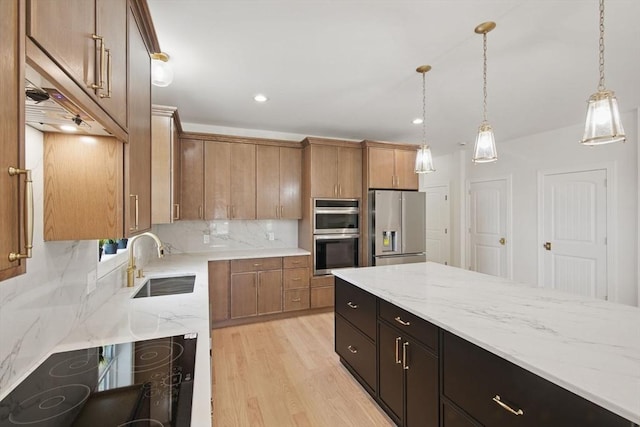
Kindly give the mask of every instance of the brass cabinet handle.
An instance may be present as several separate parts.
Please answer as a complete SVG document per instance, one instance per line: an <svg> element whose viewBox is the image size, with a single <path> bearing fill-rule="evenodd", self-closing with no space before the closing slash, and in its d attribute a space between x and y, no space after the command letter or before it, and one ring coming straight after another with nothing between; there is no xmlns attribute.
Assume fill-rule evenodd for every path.
<svg viewBox="0 0 640 427"><path fill-rule="evenodd" d="M338 195L341 196L342 196L342 188L341 184L338 184Z"/></svg>
<svg viewBox="0 0 640 427"><path fill-rule="evenodd" d="M90 84L89 88L96 90L102 90L104 86L104 67L105 57L106 51L103 37L92 33L92 39L100 42L100 49L99 80L99 84L95 83Z"/></svg>
<svg viewBox="0 0 640 427"><path fill-rule="evenodd" d="M403 325L404 326L409 326L412 324L408 321L406 321L406 322L401 319L400 316L396 316L394 320L399 323Z"/></svg>
<svg viewBox="0 0 640 427"><path fill-rule="evenodd" d="M491 399L498 404L501 407L514 415L519 416L524 415L524 413L522 409L515 410L513 409L508 405L502 401L499 395L497 395Z"/></svg>
<svg viewBox="0 0 640 427"><path fill-rule="evenodd" d="M133 227L130 226L129 230L132 231L137 231L139 226L139 196L136 194L130 194L129 196L130 198L134 197L134 204L135 222Z"/></svg>
<svg viewBox="0 0 640 427"><path fill-rule="evenodd" d="M399 351L400 343L402 339L401 337L397 337L395 340L395 363L398 364L402 363L399 356Z"/></svg>
<svg viewBox="0 0 640 427"><path fill-rule="evenodd" d="M355 309L356 309L358 308L358 304L354 304L350 301L348 302L347 303L347 304L350 308Z"/></svg>
<svg viewBox="0 0 640 427"><path fill-rule="evenodd" d="M226 205L226 213L227 219L230 219L230 206L228 205Z"/></svg>
<svg viewBox="0 0 640 427"><path fill-rule="evenodd" d="M110 49L105 49L106 53L107 61L107 94L102 93L100 94L100 98L111 98L112 94L112 58L111 54Z"/></svg>
<svg viewBox="0 0 640 427"><path fill-rule="evenodd" d="M34 210L33 189L31 170L27 169L20 169L12 167L8 167L8 174L11 176L15 176L21 174L25 174L25 183L24 206L23 210L24 220L25 253L17 253L11 252L8 256L9 261L12 262L22 259L32 257L33 239Z"/></svg>
<svg viewBox="0 0 640 427"><path fill-rule="evenodd" d="M502 245L505 245L506 244L506 240L504 237L499 239L499 243Z"/></svg>
<svg viewBox="0 0 640 427"><path fill-rule="evenodd" d="M279 216L279 208L277 204L275 207L275 217L278 218Z"/></svg>
<svg viewBox="0 0 640 427"><path fill-rule="evenodd" d="M292 302L300 302L301 300L301 298L296 298L292 299Z"/></svg>
<svg viewBox="0 0 640 427"><path fill-rule="evenodd" d="M402 345L402 366L404 370L408 370L409 368L409 366L407 360L407 349L409 345L409 342L405 341Z"/></svg>
<svg viewBox="0 0 640 427"><path fill-rule="evenodd" d="M545 242L544 245L543 245L546 250L549 251L551 250L551 242Z"/></svg>
<svg viewBox="0 0 640 427"><path fill-rule="evenodd" d="M175 214L173 219L175 220L179 220L180 218L180 204L174 204L174 214Z"/></svg>
<svg viewBox="0 0 640 427"><path fill-rule="evenodd" d="M334 184L334 188L333 190L334 196L335 196L339 195L337 193L337 184Z"/></svg>
<svg viewBox="0 0 640 427"><path fill-rule="evenodd" d="M298 264L302 262L300 261L292 261L291 260L292 264Z"/></svg>
<svg viewBox="0 0 640 427"><path fill-rule="evenodd" d="M282 204L280 207L280 218L284 217L283 216L283 211L284 207Z"/></svg>
<svg viewBox="0 0 640 427"><path fill-rule="evenodd" d="M198 207L198 218L201 219L203 218L203 208L200 204Z"/></svg>
<svg viewBox="0 0 640 427"><path fill-rule="evenodd" d="M236 207L235 205L231 205L231 210L232 218L235 218L236 216Z"/></svg>
<svg viewBox="0 0 640 427"><path fill-rule="evenodd" d="M354 347L350 345L347 347L350 352L354 354L356 354L358 352L357 348Z"/></svg>

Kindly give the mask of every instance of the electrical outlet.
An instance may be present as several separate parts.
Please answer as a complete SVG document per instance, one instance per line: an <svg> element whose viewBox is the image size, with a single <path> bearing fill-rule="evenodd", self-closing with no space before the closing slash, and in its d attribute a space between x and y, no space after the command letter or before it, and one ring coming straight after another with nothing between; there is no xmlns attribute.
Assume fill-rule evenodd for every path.
<svg viewBox="0 0 640 427"><path fill-rule="evenodd" d="M267 235L268 240L270 241L274 241L275 239L275 233L273 232L268 232Z"/></svg>
<svg viewBox="0 0 640 427"><path fill-rule="evenodd" d="M210 240L210 235L206 233L204 233L203 236L203 244L209 244Z"/></svg>
<svg viewBox="0 0 640 427"><path fill-rule="evenodd" d="M87 285L86 290L88 296L90 294L96 289L97 285L97 270L94 269L87 274Z"/></svg>

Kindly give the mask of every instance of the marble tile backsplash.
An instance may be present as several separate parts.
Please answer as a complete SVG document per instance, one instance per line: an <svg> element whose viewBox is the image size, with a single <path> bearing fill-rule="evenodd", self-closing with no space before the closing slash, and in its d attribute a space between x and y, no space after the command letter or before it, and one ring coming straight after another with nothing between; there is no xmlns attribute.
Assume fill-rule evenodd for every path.
<svg viewBox="0 0 640 427"><path fill-rule="evenodd" d="M210 252L234 250L284 248L298 247L298 220L233 220L225 221L221 220L205 221L200 221L179 221L173 224L155 225L154 229L169 251L173 253L198 252Z"/></svg>

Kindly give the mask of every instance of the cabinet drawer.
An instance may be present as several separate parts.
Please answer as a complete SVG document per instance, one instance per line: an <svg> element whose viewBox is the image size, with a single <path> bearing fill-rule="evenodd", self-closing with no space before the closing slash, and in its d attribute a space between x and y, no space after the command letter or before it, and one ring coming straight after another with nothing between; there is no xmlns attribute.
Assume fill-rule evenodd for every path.
<svg viewBox="0 0 640 427"><path fill-rule="evenodd" d="M335 289L335 311L341 315L370 338L375 340L376 332L376 297L373 295L339 278L336 278Z"/></svg>
<svg viewBox="0 0 640 427"><path fill-rule="evenodd" d="M283 268L286 269L294 268L309 267L309 256L299 256L283 257Z"/></svg>
<svg viewBox="0 0 640 427"><path fill-rule="evenodd" d="M296 268L283 270L283 281L284 289L288 289L309 288L309 269L305 267L306 268Z"/></svg>
<svg viewBox="0 0 640 427"><path fill-rule="evenodd" d="M335 277L332 275L327 275L323 276L315 276L311 278L310 285L312 287L319 287L334 286L335 281Z"/></svg>
<svg viewBox="0 0 640 427"><path fill-rule="evenodd" d="M390 303L380 299L379 314L381 318L391 323L405 333L410 335L435 352L438 350L438 328L434 325Z"/></svg>
<svg viewBox="0 0 640 427"><path fill-rule="evenodd" d="M295 289L291 290L284 291L284 311L291 311L304 309L308 309L310 305L310 298L309 289Z"/></svg>
<svg viewBox="0 0 640 427"><path fill-rule="evenodd" d="M246 272L262 271L267 270L276 270L282 268L282 257L275 257L273 258L265 258L243 259L231 260L231 273Z"/></svg>
<svg viewBox="0 0 640 427"><path fill-rule="evenodd" d="M376 390L376 349L375 344L339 315L335 315L335 350L340 356L364 381L371 389Z"/></svg>
<svg viewBox="0 0 640 427"><path fill-rule="evenodd" d="M514 364L449 333L445 333L443 343L443 393L474 418L487 427L501 426L554 427L579 426L584 427L629 427L630 422ZM499 397L501 402L517 411L521 409L524 414L519 416L513 415L493 400Z"/></svg>
<svg viewBox="0 0 640 427"><path fill-rule="evenodd" d="M310 302L311 308L315 308L332 307L334 304L335 295L333 286L329 286L325 287L320 287L310 288Z"/></svg>

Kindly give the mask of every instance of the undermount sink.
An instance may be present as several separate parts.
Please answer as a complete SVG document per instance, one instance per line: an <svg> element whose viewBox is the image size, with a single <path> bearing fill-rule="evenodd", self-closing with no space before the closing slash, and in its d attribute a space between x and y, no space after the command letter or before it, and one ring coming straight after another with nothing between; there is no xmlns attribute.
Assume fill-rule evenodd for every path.
<svg viewBox="0 0 640 427"><path fill-rule="evenodd" d="M187 275L185 276L162 277L150 278L132 298L142 298L149 297L170 295L188 293L192 293L194 288L195 279L195 275Z"/></svg>

